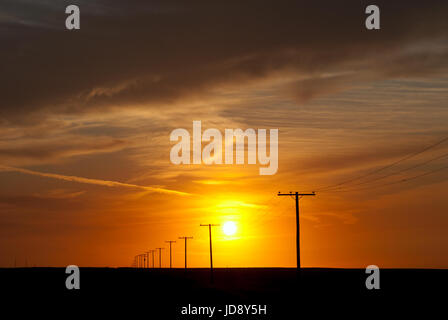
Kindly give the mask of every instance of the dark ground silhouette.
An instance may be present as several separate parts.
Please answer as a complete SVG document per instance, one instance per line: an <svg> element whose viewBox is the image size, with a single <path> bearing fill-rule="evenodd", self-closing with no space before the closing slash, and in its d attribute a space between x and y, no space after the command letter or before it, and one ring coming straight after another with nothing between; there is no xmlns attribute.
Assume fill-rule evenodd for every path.
<svg viewBox="0 0 448 320"><path fill-rule="evenodd" d="M2 309L13 308L16 315L25 312L35 315L40 312L47 317L54 316L61 318L66 314L82 316L106 318L111 316L126 315L125 319L140 317L152 319L291 319L319 317L325 315L346 315L351 314L363 318L367 315L392 315L401 316L405 313L413 313L415 308L430 311L444 307L448 290L448 270L418 269L380 269L380 290L367 290L365 286L367 275L364 269L330 269L308 268L302 270L301 275L297 276L295 269L277 268L215 269L214 276L214 284L210 284L210 274L208 269L177 269L81 268L80 290L67 290L65 286L65 268L16 268L14 269L0 269L0 286L2 293ZM225 304L254 304L267 306L267 315L235 315L224 317ZM190 305L195 306L213 306L224 311L211 317L205 315L186 316L181 314L182 307Z"/></svg>

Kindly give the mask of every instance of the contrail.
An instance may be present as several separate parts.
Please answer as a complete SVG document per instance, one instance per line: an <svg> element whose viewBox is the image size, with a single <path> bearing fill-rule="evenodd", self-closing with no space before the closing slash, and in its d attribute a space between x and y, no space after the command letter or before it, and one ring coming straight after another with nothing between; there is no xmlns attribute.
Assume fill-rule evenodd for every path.
<svg viewBox="0 0 448 320"><path fill-rule="evenodd" d="M191 195L191 194L179 191L156 187L144 186L113 181L94 179L87 178L74 176L70 176L50 173L37 172L32 170L8 166L0 165L0 171L18 172L31 175L68 181L81 183L88 184L98 185L110 187L121 187L139 189L152 192L170 194L174 194L184 196Z"/></svg>

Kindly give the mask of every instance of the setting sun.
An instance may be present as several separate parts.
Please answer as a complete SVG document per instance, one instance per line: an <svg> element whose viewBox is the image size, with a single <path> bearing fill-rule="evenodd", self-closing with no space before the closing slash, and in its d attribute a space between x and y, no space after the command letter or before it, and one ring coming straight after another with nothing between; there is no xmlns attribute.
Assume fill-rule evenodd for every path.
<svg viewBox="0 0 448 320"><path fill-rule="evenodd" d="M234 235L236 233L237 229L237 225L232 221L228 221L224 223L223 227L223 231L225 235L230 236Z"/></svg>

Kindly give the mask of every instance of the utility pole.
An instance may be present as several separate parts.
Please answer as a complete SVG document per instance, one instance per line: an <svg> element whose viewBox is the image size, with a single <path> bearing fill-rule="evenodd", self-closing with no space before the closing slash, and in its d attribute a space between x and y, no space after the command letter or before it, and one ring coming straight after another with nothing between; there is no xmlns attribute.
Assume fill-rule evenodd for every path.
<svg viewBox="0 0 448 320"><path fill-rule="evenodd" d="M157 248L155 249L159 250L159 268L161 268L162 263L162 259L161 250L165 249L163 248Z"/></svg>
<svg viewBox="0 0 448 320"><path fill-rule="evenodd" d="M284 194L283 194L279 192L277 196L294 196L295 198L296 212L296 240L297 260L297 270L299 271L301 270L300 253L300 238L299 207L299 199L304 196L315 196L315 192L309 193L301 193L297 192L293 193L292 192Z"/></svg>
<svg viewBox="0 0 448 320"><path fill-rule="evenodd" d="M138 267L141 268L142 264L142 256L140 253L138 256Z"/></svg>
<svg viewBox="0 0 448 320"><path fill-rule="evenodd" d="M156 250L150 250L150 251L152 255L152 268L155 268L154 258L154 254Z"/></svg>
<svg viewBox="0 0 448 320"><path fill-rule="evenodd" d="M187 240L189 239L193 239L193 237L183 236L185 237L179 237L179 239L184 239L185 243L185 271L187 268Z"/></svg>
<svg viewBox="0 0 448 320"><path fill-rule="evenodd" d="M209 228L209 233L210 251L210 262L211 278L211 282L213 282L213 267L212 250L212 237L211 228L217 226L219 226L219 224L201 224L199 225L204 227L204 226Z"/></svg>
<svg viewBox="0 0 448 320"><path fill-rule="evenodd" d="M149 268L149 253L151 252L147 251L149 252L145 252L146 260L146 266L144 267Z"/></svg>
<svg viewBox="0 0 448 320"><path fill-rule="evenodd" d="M176 241L172 240L168 240L170 241L166 241L164 242L169 243L170 253L170 270L172 267L172 243L176 243Z"/></svg>
<svg viewBox="0 0 448 320"><path fill-rule="evenodd" d="M149 255L151 252L152 254L152 250L148 250L150 251L146 252L147 260L147 268L149 268L149 263L150 265L149 260L150 262Z"/></svg>

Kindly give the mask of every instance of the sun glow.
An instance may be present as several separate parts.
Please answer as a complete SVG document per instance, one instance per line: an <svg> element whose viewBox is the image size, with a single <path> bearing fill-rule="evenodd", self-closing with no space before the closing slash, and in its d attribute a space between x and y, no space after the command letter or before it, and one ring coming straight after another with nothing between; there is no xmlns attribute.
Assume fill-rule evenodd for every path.
<svg viewBox="0 0 448 320"><path fill-rule="evenodd" d="M226 221L223 226L223 230L224 234L228 236L232 236L236 233L237 229L237 226L235 222L231 221Z"/></svg>

